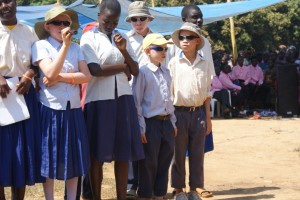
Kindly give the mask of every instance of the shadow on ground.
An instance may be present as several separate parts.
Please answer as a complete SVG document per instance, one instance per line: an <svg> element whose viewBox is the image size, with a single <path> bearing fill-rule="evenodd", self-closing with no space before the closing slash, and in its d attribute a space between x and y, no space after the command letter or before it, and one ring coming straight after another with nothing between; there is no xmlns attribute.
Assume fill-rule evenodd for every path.
<svg viewBox="0 0 300 200"><path fill-rule="evenodd" d="M247 194L255 194L266 191L271 190L278 190L281 188L277 187L254 187L252 188L239 188L227 190L217 191L213 191L213 194L216 195L230 195Z"/></svg>

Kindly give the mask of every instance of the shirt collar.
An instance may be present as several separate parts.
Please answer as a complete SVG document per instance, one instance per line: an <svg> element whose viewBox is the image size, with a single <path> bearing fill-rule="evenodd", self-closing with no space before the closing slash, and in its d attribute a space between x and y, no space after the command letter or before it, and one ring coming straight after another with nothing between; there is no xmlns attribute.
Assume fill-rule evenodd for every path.
<svg viewBox="0 0 300 200"><path fill-rule="evenodd" d="M62 44L56 40L52 37L50 37L52 36L48 37L48 39L47 39L50 44L57 50L59 50L60 49Z"/></svg>
<svg viewBox="0 0 300 200"><path fill-rule="evenodd" d="M0 30L2 31L7 30L12 31L10 30L4 25L3 25L1 21L0 20ZM24 26L24 24L20 23L19 19L18 21L17 19L17 24L14 26Z"/></svg>
<svg viewBox="0 0 300 200"><path fill-rule="evenodd" d="M206 60L204 56L202 56L198 51L195 61L199 62L197 61L204 60L205 61ZM183 59L188 60L184 54L182 50L181 50L178 56L179 56L179 59Z"/></svg>
<svg viewBox="0 0 300 200"><path fill-rule="evenodd" d="M134 35L138 35L144 37L133 30L135 29L133 29L129 31L128 36L130 37ZM148 27L149 30L147 34L145 35L151 34L149 33L153 33L153 31Z"/></svg>
<svg viewBox="0 0 300 200"><path fill-rule="evenodd" d="M150 61L147 66L148 66L149 69L153 72L155 72L160 69L164 72L166 70L163 64L161 62L161 66L159 67L158 67L152 63Z"/></svg>

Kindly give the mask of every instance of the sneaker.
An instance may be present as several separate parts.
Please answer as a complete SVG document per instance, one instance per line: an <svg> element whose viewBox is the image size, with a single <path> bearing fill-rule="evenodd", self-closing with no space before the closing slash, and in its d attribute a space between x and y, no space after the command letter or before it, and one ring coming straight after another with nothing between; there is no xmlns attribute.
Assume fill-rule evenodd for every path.
<svg viewBox="0 0 300 200"><path fill-rule="evenodd" d="M174 200L188 200L187 196L185 192L181 192L177 194L176 193Z"/></svg>
<svg viewBox="0 0 300 200"><path fill-rule="evenodd" d="M188 200L202 200L199 196L197 192L195 191L190 191L188 194Z"/></svg>
<svg viewBox="0 0 300 200"><path fill-rule="evenodd" d="M127 190L126 199L137 199L138 196L137 195L136 190L132 189L128 189L130 190Z"/></svg>

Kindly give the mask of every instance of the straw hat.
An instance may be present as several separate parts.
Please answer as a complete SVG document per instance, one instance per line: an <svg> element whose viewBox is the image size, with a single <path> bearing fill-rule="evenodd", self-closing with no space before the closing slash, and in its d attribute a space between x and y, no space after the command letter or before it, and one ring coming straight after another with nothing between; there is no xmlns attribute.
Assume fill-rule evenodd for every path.
<svg viewBox="0 0 300 200"><path fill-rule="evenodd" d="M125 20L126 22L130 22L130 18L133 17L137 16L140 17L148 17L151 22L154 18L150 13L148 7L146 3L142 1L135 1L131 3L128 8L128 15Z"/></svg>
<svg viewBox="0 0 300 200"><path fill-rule="evenodd" d="M201 34L201 30L198 26L194 24L189 22L185 22L181 27L181 28L175 31L172 35L173 36L171 36L174 43L174 44L180 48L179 34L181 32L179 31L186 30L190 31L198 35L201 41L200 44L197 45L197 50L201 49L204 45L204 39L202 35Z"/></svg>
<svg viewBox="0 0 300 200"><path fill-rule="evenodd" d="M163 35L155 33L150 33L152 34L149 34L144 38L143 43L143 50L144 50L151 45L158 45L160 46L166 44L173 44L173 42L166 40Z"/></svg>
<svg viewBox="0 0 300 200"><path fill-rule="evenodd" d="M40 39L44 39L48 37L49 35L49 34L44 28L44 24L50 21L59 15L64 14L69 16L72 21L71 28L71 29L76 30L79 28L79 25L77 13L73 10L69 9L67 11L64 7L60 6L56 6L56 7L51 8L45 15L44 21L38 22L35 24L34 28L37 35Z"/></svg>

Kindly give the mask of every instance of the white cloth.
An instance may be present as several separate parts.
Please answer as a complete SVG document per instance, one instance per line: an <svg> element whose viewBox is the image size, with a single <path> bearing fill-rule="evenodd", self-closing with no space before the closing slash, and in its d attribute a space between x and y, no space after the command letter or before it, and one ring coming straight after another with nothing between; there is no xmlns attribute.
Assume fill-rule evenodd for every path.
<svg viewBox="0 0 300 200"><path fill-rule="evenodd" d="M70 101L70 108L81 108L80 99L80 90L78 84L73 84L61 82L56 83L53 87L47 87L43 84L43 80L44 74L40 69L41 74L40 79L40 85L41 89L39 92L40 98L40 102L44 105L53 109L58 110L65 110L67 106L67 102ZM33 45L32 50L32 62L35 63L43 59L48 58L52 60L56 58L61 47L61 43L50 37L47 39L38 41ZM62 68L61 73L73 73L79 71L78 66L79 61L85 60L81 50L79 44L72 42L69 48Z"/></svg>
<svg viewBox="0 0 300 200"><path fill-rule="evenodd" d="M102 67L107 64L123 64L125 61L125 59L119 50L115 45L114 42L111 43L107 35L104 34L98 30L98 27L96 27L90 31L83 34L80 42L87 64L92 63L97 63ZM88 103L92 101L104 100L115 99L115 85L117 85L117 91L118 97L124 95L132 95L131 87L130 87L127 76L123 72L115 75L109 76L105 76L97 77L93 76L91 81L88 83L85 103ZM136 61L136 57L134 53L126 35L121 35L127 40L126 47L128 52L131 57ZM113 31L112 35L115 33Z"/></svg>
<svg viewBox="0 0 300 200"><path fill-rule="evenodd" d="M141 35L137 33L133 30L130 31L126 33L126 34L129 40L129 42L134 52L134 53L138 60L139 66L141 66L147 63L148 59L148 56L142 51L143 47L143 43L144 37ZM147 34L153 33L149 28L149 32Z"/></svg>
<svg viewBox="0 0 300 200"><path fill-rule="evenodd" d="M211 96L210 90L211 84L212 69L205 57L198 54L194 63L190 63L188 59L187 59L182 51L180 54L172 58L169 63L168 67L169 67L172 79L171 89L171 93L173 98L173 104L176 106L184 106L188 107L195 106L195 107L202 106L207 98Z"/></svg>
<svg viewBox="0 0 300 200"><path fill-rule="evenodd" d="M15 27L11 30L9 29L0 22L0 75L5 76L13 77L17 76L20 77L28 70L31 63L31 47L34 42L38 40L38 38L32 28L26 25L22 24L18 22Z"/></svg>

